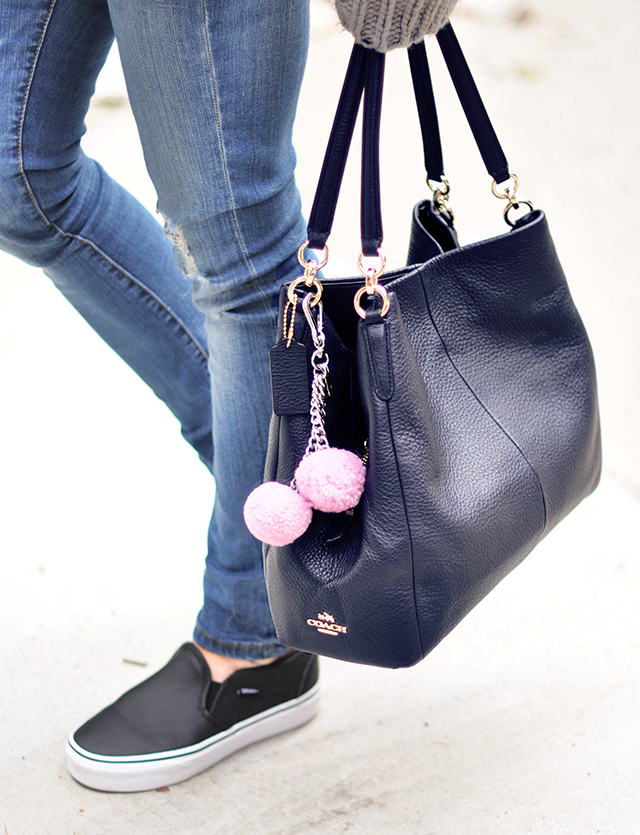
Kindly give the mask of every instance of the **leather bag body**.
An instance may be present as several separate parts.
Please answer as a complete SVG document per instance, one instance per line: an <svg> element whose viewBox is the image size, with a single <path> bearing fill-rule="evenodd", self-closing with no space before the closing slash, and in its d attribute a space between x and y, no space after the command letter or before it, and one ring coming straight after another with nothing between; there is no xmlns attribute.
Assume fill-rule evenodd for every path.
<svg viewBox="0 0 640 835"><path fill-rule="evenodd" d="M384 316L374 303L360 319L352 304L362 278L323 280L324 325L332 391L326 405L326 429L332 446L368 452L364 497L352 512L330 515L315 510L310 528L290 546L264 546L265 574L271 610L279 639L288 646L349 661L387 667L406 667L419 661L597 485L601 467L600 436L594 362L588 338L571 296L543 212L531 211L504 235L459 248L454 234L443 235L441 215L426 201L414 213L409 260L412 265L380 277L389 295L390 309ZM300 407L300 398L279 395L270 430L265 479L289 484L309 439L309 414ZM301 315L295 321L294 343L313 350L308 324ZM309 385L292 375L290 386ZM281 299L281 333L287 288Z"/></svg>

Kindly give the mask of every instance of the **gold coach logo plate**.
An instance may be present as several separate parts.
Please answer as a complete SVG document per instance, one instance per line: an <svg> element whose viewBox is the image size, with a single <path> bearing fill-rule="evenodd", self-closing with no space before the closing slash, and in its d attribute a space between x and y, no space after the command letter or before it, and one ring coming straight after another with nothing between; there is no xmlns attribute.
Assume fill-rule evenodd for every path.
<svg viewBox="0 0 640 835"><path fill-rule="evenodd" d="M317 619L311 618L307 620L307 624L312 627L316 628L319 633L335 636L347 633L347 627L335 623L335 617L326 612L317 614Z"/></svg>

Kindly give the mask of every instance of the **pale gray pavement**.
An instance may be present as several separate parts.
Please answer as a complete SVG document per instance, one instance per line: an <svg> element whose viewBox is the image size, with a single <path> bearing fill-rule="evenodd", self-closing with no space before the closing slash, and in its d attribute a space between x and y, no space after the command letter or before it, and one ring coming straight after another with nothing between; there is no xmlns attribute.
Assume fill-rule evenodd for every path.
<svg viewBox="0 0 640 835"><path fill-rule="evenodd" d="M0 255L0 448L2 492L0 614L0 835L125 835L172 832L188 835L284 835L351 833L414 835L633 835L640 831L639 703L640 491L640 284L638 278L640 3L635 0L527 0L464 0L456 25L524 196L547 211L558 248L597 355L605 440L605 474L601 486L419 666L405 671L387 671L325 661L322 712L309 726L236 754L213 769L168 791L114 796L82 789L64 771L63 746L68 731L163 663L189 634L199 604L201 568L213 485L163 408L36 271ZM411 204L425 196L416 124L403 54L390 56L384 119L384 199L387 252L393 266L403 263ZM297 132L300 180L307 210L350 46L349 36L336 30L330 8L315 4L312 48ZM502 232L501 212L434 53L448 171L459 228L465 241ZM86 148L152 208L155 196L144 175L129 109L106 107L105 98L123 94L118 74L106 73L89 120ZM356 166L351 167L332 245L334 273L352 263L357 251ZM126 658L148 663L146 670L122 661Z"/></svg>

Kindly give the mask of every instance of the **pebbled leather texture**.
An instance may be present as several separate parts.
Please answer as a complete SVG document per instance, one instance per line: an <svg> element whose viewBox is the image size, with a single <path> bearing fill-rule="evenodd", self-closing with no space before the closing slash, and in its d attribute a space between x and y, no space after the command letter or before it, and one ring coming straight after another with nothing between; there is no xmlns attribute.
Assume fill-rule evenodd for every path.
<svg viewBox="0 0 640 835"><path fill-rule="evenodd" d="M354 313L353 297L363 280L352 278L322 282L332 395L326 403L326 427L330 445L369 454L364 498L352 513L329 515L315 511L310 528L290 546L264 548L267 590L278 637L284 644L349 661L391 667L410 666L425 656L598 482L601 466L600 435L594 363L588 339L572 300L542 211L532 211L505 235L460 248L450 215L425 200L414 209L408 263L413 265L380 278L389 292L392 307L384 318L373 305L363 321ZM323 245L330 229L357 107L365 87L362 230L364 252L374 252L382 233L377 182L377 137L384 62L355 46L308 228L312 246ZM508 164L450 24L436 36L488 172L500 183L509 178ZM270 428L265 479L289 483L306 447L310 429L309 416L285 402L297 383L289 378ZM415 47L410 56L428 171L442 172L442 153L425 50ZM297 384L308 400L309 371L300 362ZM295 340L313 350L304 322L296 322Z"/></svg>
<svg viewBox="0 0 640 835"><path fill-rule="evenodd" d="M272 396L272 409L274 413L279 415L290 414L308 414L310 405L309 394L309 382L306 345L293 340L288 346L284 339L275 344L270 352L270 377Z"/></svg>
<svg viewBox="0 0 640 835"><path fill-rule="evenodd" d="M279 639L289 646L350 661L388 667L410 666L420 660L598 483L601 465L600 435L594 364L588 338L571 297L542 211L532 212L505 235L460 248L445 234L446 252L420 218L417 206L412 237L413 252L426 254L425 263L387 274L382 279L391 295L391 309L384 319L373 309L361 322L352 310L352 298L362 279L325 280L323 296L332 396L327 401L327 430L330 443L360 452L368 439L369 455L364 496L352 515L315 513L309 530L290 546L265 548L265 572L270 604ZM265 479L289 483L309 437L308 415L273 416ZM317 628L324 614L344 630ZM302 326L294 338L312 348Z"/></svg>

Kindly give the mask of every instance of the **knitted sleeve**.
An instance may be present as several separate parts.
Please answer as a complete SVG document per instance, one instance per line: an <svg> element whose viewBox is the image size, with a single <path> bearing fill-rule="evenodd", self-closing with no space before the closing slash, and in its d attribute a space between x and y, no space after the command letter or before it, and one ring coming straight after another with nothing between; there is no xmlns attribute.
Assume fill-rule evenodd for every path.
<svg viewBox="0 0 640 835"><path fill-rule="evenodd" d="M395 48L406 48L423 39L425 35L435 33L446 24L452 11L458 0L328 0L336 9L343 26L354 35L356 42L381 52L386 52Z"/></svg>

